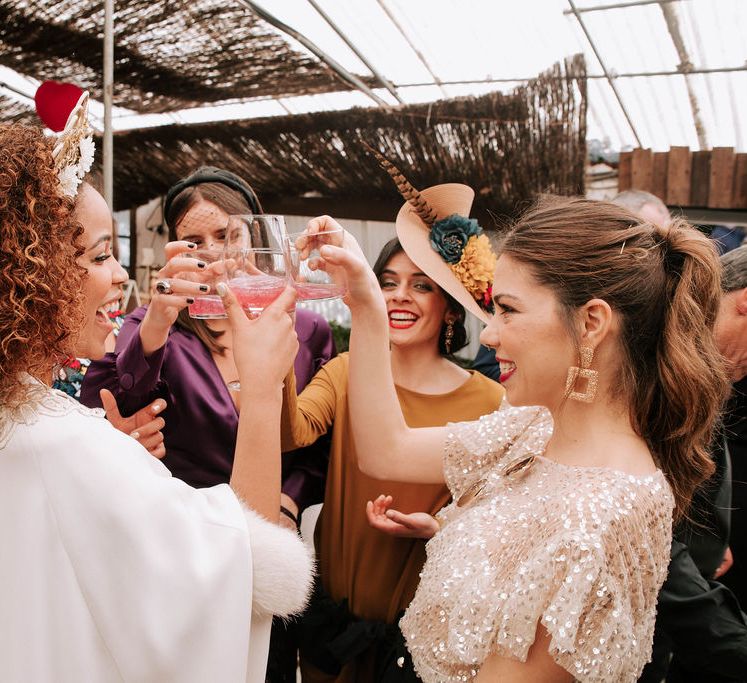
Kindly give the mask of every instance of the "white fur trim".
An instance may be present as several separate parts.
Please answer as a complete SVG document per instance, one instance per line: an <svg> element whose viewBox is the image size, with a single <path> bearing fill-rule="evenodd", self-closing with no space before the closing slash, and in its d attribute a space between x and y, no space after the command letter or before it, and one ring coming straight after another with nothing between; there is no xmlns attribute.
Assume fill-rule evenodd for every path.
<svg viewBox="0 0 747 683"><path fill-rule="evenodd" d="M242 505L246 520L250 538L253 569L253 594L252 611L258 615L275 615L286 617L302 612L306 605L311 591L314 573L314 562L311 552L298 534L270 522L255 512Z"/></svg>

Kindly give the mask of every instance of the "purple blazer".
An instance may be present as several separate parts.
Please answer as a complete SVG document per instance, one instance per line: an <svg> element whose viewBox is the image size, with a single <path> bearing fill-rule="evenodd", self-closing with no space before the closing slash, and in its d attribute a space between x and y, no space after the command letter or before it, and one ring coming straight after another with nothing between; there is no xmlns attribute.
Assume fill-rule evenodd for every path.
<svg viewBox="0 0 747 683"><path fill-rule="evenodd" d="M165 345L146 359L140 342L139 329L147 307L140 307L127 316L117 338L115 351L90 364L81 388L81 402L90 407L100 407L99 389L107 388L115 395L122 415L130 415L158 397L165 399L167 406L162 414L166 423L163 431L166 453L163 462L175 476L196 487L204 487L229 482L238 427L238 414L227 387L209 351L194 334L177 326L172 327ZM322 500L327 467L327 443L316 444L283 455L283 492L290 496L301 509ZM300 345L294 365L299 393L325 362L336 354L330 326L319 314L299 308L296 313L296 329Z"/></svg>

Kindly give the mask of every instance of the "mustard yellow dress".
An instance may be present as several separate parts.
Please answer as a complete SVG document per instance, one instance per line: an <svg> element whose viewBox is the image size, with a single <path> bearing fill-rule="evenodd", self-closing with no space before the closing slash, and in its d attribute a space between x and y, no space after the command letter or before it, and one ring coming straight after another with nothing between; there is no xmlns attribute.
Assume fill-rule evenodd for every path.
<svg viewBox="0 0 747 683"><path fill-rule="evenodd" d="M391 537L368 526L365 510L366 502L383 493L393 495L395 507L405 513L426 511L435 514L451 500L449 491L445 485L418 485L372 479L360 471L353 439L347 402L348 354L342 354L323 366L297 399L292 381L286 382L285 405L282 424L283 450L290 450L313 442L331 429L331 446L323 509L317 525L315 540L322 586L335 602L347 599L350 612L363 619L394 624L413 598L425 558L425 540ZM473 371L467 380L455 390L444 394L428 395L397 387L397 393L406 423L413 427L444 425L451 421L472 420L496 410L502 400L503 390L499 384ZM365 652L344 668L339 676L327 676L302 662L304 681L374 682L374 663L371 652Z"/></svg>

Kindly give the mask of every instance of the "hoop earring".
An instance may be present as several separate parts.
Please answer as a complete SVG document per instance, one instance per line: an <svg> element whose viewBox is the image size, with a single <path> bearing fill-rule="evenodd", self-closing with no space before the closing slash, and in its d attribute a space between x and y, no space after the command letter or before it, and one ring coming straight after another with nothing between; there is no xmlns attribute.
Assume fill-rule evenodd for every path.
<svg viewBox="0 0 747 683"><path fill-rule="evenodd" d="M448 321L445 333L444 340L444 345L447 356L451 354L451 350L454 334L454 325L453 321Z"/></svg>
<svg viewBox="0 0 747 683"><path fill-rule="evenodd" d="M566 396L571 399L586 403L590 403L594 401L598 387L598 371L589 369L594 358L594 349L590 347L581 347L580 351L581 359L581 367L571 366L568 371L566 382ZM587 384L585 392L579 392L574 390L575 384L579 377L587 380Z"/></svg>

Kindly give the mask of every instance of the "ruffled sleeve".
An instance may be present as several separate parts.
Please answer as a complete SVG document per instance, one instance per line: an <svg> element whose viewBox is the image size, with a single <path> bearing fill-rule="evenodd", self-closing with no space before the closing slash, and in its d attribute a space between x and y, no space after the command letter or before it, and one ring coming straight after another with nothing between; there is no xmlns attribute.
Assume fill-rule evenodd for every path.
<svg viewBox="0 0 747 683"><path fill-rule="evenodd" d="M449 424L444 454L444 469L445 479L454 499L458 499L469 488L495 468L497 464L503 461L508 465L531 455L541 455L552 432L552 420L548 411L540 407L512 407L505 402L500 410L473 421Z"/></svg>
<svg viewBox="0 0 747 683"><path fill-rule="evenodd" d="M167 385L162 376L163 366L168 353L168 342L146 358L139 333L148 307L141 307L129 314L124 321L117 337L115 351L90 364L81 386L80 395L82 404L92 407L102 407L99 392L103 387L110 390L116 398L121 411L125 415L131 415L159 396L168 400L168 404L173 404L174 400Z"/></svg>
<svg viewBox="0 0 747 683"><path fill-rule="evenodd" d="M503 612L515 615L510 630L497 629L494 641L499 650L505 648L523 660L535 634L536 625L540 622L551 636L550 653L555 661L581 681L636 681L645 664L650 658L658 592L666 576L671 538L671 510L668 493L658 495L659 486L652 492L630 489L625 495L614 518L600 535L586 533L583 527L538 547L538 553L518 569L524 579L520 587L509 596Z"/></svg>
<svg viewBox="0 0 747 683"><path fill-rule="evenodd" d="M585 485L609 490L611 495L598 497L598 518L588 508L578 520L571 511L580 498L567 508L558 504L554 518L547 517L544 528L528 532L527 538L515 534L509 546L501 535L488 537L483 563L465 562L464 567L452 567L453 574L470 574L470 581L464 581L448 615L450 646L463 666L479 665L493 653L525 661L540 623L551 637L549 652L557 663L583 683L634 683L650 658L658 592L666 576L671 538L671 496L660 473L648 484L631 479L627 488L601 477ZM523 558L517 562L510 556Z"/></svg>

